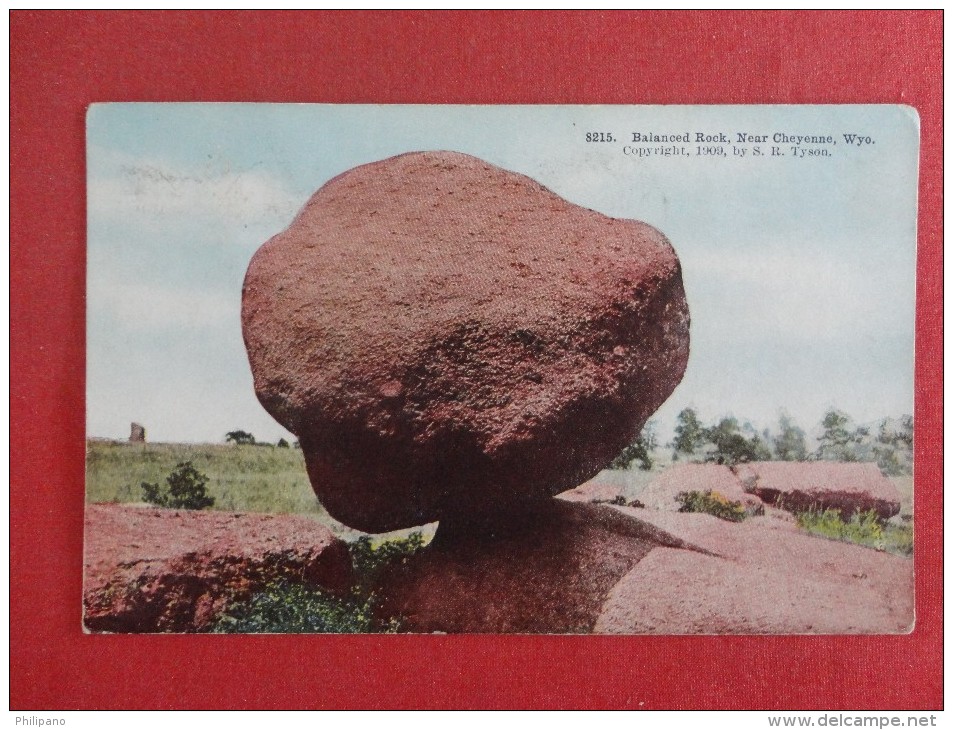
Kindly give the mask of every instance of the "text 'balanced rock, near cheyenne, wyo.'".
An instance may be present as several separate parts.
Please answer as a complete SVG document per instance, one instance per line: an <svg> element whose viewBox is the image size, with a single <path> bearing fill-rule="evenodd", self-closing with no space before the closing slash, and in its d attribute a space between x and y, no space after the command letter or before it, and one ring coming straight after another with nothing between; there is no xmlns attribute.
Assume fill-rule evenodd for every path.
<svg viewBox="0 0 953 730"><path fill-rule="evenodd" d="M439 520L449 525L487 519L524 508L581 483L600 471L628 444L681 380L689 352L689 318L678 259L664 235L642 222L612 218L568 202L531 179L457 152L425 152L403 155L348 170L318 189L287 230L262 245L249 266L243 291L243 330L258 397L268 412L300 439L312 485L329 514L364 532L382 532Z"/></svg>

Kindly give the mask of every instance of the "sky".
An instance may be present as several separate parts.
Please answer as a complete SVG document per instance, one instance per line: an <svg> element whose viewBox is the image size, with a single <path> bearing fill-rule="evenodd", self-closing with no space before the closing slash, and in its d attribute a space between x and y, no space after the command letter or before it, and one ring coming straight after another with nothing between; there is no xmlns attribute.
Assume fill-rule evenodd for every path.
<svg viewBox="0 0 953 730"><path fill-rule="evenodd" d="M765 428L775 425L782 408L809 431L830 407L845 411L859 424L912 413L918 121L910 107L850 106L485 107L126 103L93 105L87 115L88 225L87 355L87 435L127 439L131 421L145 425L149 441L222 442L227 431L246 429L263 442L292 437L257 403L241 334L240 311L242 279L252 255L267 239L285 229L313 192L342 171L404 152L443 149L469 153L504 168L530 176L569 201L615 217L643 220L666 234L680 258L691 317L691 354L683 381L654 417L665 440L680 409L693 406L706 423L729 415ZM624 150L661 145L631 142L635 133L690 135L689 155L637 157ZM775 134L832 136L837 144L801 145L801 149L825 149L830 156L796 156L789 145L770 141ZM726 134L725 156L698 156L696 134ZM735 144L741 132L769 136L764 144ZM613 142L586 142L592 131L612 135ZM847 144L845 133L871 138L869 144Z"/></svg>

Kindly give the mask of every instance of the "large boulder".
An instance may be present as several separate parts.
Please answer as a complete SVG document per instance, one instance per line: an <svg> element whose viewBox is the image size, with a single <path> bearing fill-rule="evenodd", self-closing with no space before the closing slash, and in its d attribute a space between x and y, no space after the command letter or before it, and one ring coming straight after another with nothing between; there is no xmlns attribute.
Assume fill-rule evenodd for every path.
<svg viewBox="0 0 953 730"><path fill-rule="evenodd" d="M408 154L349 170L318 190L286 231L272 238L254 256L245 279L242 310L243 330L258 397L270 414L300 438L313 488L330 515L365 532L382 532L433 521L480 520L556 494L590 479L638 435L646 419L662 404L681 379L687 361L689 320L678 260L666 237L642 222L611 218L568 202L532 180L461 153L431 152Z"/></svg>
<svg viewBox="0 0 953 730"><path fill-rule="evenodd" d="M246 599L269 583L281 579L342 592L353 584L352 566L347 546L325 527L307 518L279 515L159 509L95 503L86 507L84 578L84 626L91 631L126 632L192 632L207 629L229 602Z"/></svg>
<svg viewBox="0 0 953 730"><path fill-rule="evenodd" d="M846 519L857 513L872 510L885 520L899 513L901 499L897 486L883 475L875 463L793 462L756 462L733 467L746 492L756 495L764 501L792 511L835 509Z"/></svg>

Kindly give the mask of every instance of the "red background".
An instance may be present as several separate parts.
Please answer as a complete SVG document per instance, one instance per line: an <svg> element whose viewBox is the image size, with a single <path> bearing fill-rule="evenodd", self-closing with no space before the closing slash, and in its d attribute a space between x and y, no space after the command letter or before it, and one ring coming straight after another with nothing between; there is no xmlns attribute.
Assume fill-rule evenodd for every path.
<svg viewBox="0 0 953 730"><path fill-rule="evenodd" d="M12 709L129 708L541 708L936 709L942 707L942 472L942 278L942 12L813 12L335 13L13 12L11 26L11 700ZM84 112L92 101L148 101L657 104L792 103L904 103L917 107L922 121L916 382L917 626L912 635L877 637L686 637L368 636L354 637L86 636L80 629L84 470L85 254Z"/></svg>

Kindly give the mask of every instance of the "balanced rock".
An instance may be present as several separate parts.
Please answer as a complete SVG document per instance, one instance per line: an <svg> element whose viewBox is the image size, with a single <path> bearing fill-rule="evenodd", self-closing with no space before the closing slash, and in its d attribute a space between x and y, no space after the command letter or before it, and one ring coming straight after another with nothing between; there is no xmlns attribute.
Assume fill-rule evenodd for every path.
<svg viewBox="0 0 953 730"><path fill-rule="evenodd" d="M378 533L433 521L475 520L560 493L591 478L638 435L644 423L679 383L687 362L689 321L678 259L664 235L642 222L612 218L567 202L533 180L457 152L412 153L352 169L319 188L288 229L267 242L253 257L244 283L242 317L244 335L258 398L271 415L300 438L312 484L327 512L352 527Z"/></svg>

